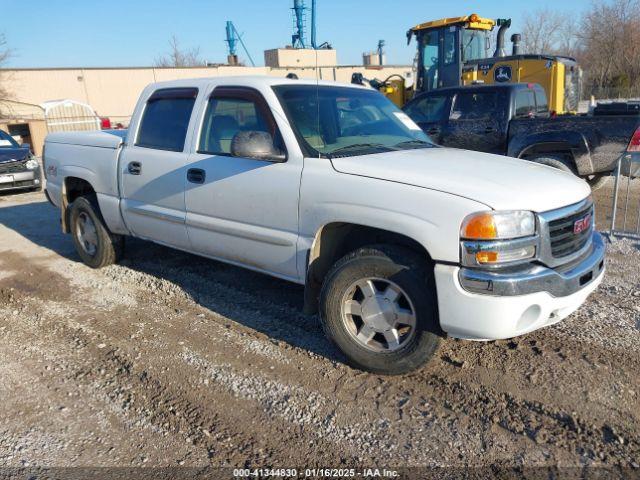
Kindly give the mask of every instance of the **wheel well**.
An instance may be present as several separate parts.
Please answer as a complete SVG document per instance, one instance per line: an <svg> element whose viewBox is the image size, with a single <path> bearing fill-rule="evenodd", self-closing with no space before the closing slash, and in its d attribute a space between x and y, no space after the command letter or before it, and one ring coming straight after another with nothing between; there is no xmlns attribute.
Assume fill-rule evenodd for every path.
<svg viewBox="0 0 640 480"><path fill-rule="evenodd" d="M63 233L69 233L69 205L71 205L75 199L81 196L95 193L95 191L89 182L83 179L75 177L66 177L63 184L62 205L62 215L61 220Z"/></svg>
<svg viewBox="0 0 640 480"><path fill-rule="evenodd" d="M547 143L543 144L539 144L526 148L519 156L519 158L528 159L543 155L550 155L563 158L567 160L575 161L573 152L570 147L562 143Z"/></svg>
<svg viewBox="0 0 640 480"><path fill-rule="evenodd" d="M431 258L427 250L415 240L407 236L393 232L377 228L354 224L344 223L333 223L323 226L316 235L313 245L308 254L308 265L305 288L305 312L309 314L317 313L318 299L322 284L331 267L341 258L350 252L367 245L384 244L402 246L424 256L425 262L429 262Z"/></svg>

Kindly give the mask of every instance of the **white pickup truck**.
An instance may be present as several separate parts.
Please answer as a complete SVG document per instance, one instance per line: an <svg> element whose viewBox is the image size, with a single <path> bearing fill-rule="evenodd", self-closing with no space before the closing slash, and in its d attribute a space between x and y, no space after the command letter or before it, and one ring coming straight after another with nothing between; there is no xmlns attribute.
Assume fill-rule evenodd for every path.
<svg viewBox="0 0 640 480"><path fill-rule="evenodd" d="M305 285L305 311L318 312L326 334L356 367L384 374L399 374L415 369L431 358L442 336L479 340L511 338L556 323L576 310L603 279L605 246L594 226L593 204L588 184L562 171L516 159L434 146L407 116L376 91L353 85L262 77L233 77L173 81L149 85L142 93L127 133L58 133L47 136L44 159L47 198L60 209L63 232L71 233L80 258L94 269L117 261L123 252L123 237L133 236L244 267Z"/></svg>

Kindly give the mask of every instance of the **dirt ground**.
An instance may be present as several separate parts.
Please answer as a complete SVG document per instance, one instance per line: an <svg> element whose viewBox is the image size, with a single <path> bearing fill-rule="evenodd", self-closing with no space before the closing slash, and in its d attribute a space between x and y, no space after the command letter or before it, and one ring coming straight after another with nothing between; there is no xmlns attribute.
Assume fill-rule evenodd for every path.
<svg viewBox="0 0 640 480"><path fill-rule="evenodd" d="M607 276L602 286L577 313L555 326L509 341L478 343L446 339L428 367L404 377L382 377L350 369L323 335L316 317L302 315L303 288L251 272L137 240L128 241L126 257L120 264L96 271L81 264L70 239L60 232L57 212L40 193L0 195L0 467L283 467L483 467L494 465L517 467L552 466L580 471L587 466L606 466L621 474L638 474L640 450L640 243L625 239L610 246ZM595 196L599 203L608 203L609 188Z"/></svg>

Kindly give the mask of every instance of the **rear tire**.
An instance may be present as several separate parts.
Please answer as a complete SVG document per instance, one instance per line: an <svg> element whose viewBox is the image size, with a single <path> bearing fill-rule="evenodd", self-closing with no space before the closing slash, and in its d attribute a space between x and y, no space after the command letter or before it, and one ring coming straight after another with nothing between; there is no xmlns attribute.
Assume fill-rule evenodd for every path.
<svg viewBox="0 0 640 480"><path fill-rule="evenodd" d="M393 375L403 374L419 368L431 359L439 345L442 333L439 326L435 285L432 268L427 259L405 248L385 245L376 245L359 249L345 256L334 265L324 281L320 297L320 317L326 335L346 356L350 364L360 369L380 374Z"/></svg>
<svg viewBox="0 0 640 480"><path fill-rule="evenodd" d="M572 161L565 158L561 156L549 155L540 156L532 157L528 159L533 162L549 166L572 174L577 176L577 171Z"/></svg>
<svg viewBox="0 0 640 480"><path fill-rule="evenodd" d="M605 186L609 182L610 176L607 174L596 174L589 176L585 179L589 184L592 190L595 191Z"/></svg>
<svg viewBox="0 0 640 480"><path fill-rule="evenodd" d="M95 195L78 197L70 206L69 223L72 236L77 253L85 264L93 268L101 268L117 262L122 255L124 246L124 237L110 233L102 218Z"/></svg>

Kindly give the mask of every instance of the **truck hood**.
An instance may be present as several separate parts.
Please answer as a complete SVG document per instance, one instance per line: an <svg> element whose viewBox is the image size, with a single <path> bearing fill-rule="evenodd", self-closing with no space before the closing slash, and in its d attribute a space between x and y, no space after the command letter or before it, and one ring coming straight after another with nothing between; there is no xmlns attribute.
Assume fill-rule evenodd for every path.
<svg viewBox="0 0 640 480"><path fill-rule="evenodd" d="M29 154L29 149L26 147L0 147L0 164L12 163L17 161L21 161L27 158Z"/></svg>
<svg viewBox="0 0 640 480"><path fill-rule="evenodd" d="M467 198L484 204L496 210L528 210L536 212L544 212L576 203L587 197L591 192L587 183L571 174L550 167L519 159L470 151L446 148L428 148L331 159L334 169L341 173L364 176L436 190Z"/></svg>

